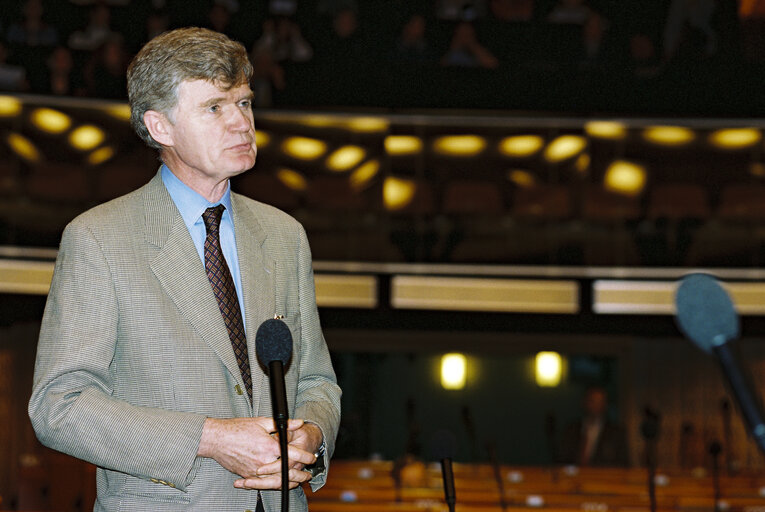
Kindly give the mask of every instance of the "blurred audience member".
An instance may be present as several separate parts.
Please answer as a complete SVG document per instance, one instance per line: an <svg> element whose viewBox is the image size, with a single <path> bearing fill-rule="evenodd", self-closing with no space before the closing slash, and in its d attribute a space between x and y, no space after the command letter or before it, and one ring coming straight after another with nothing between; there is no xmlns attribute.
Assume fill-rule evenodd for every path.
<svg viewBox="0 0 765 512"><path fill-rule="evenodd" d="M118 35L114 34L105 41L94 53L86 65L84 74L88 97L119 99L127 98L126 71L130 58L125 47L124 39Z"/></svg>
<svg viewBox="0 0 765 512"><path fill-rule="evenodd" d="M46 62L47 78L45 88L39 92L56 96L79 96L84 94L84 88L79 74L75 68L74 61L71 51L66 46L58 46L51 53Z"/></svg>
<svg viewBox="0 0 765 512"><path fill-rule="evenodd" d="M288 17L281 17L276 19L269 19L263 25L263 33L254 46L254 52L267 51L276 63L293 62L307 62L313 57L313 49L303 36L297 23Z"/></svg>
<svg viewBox="0 0 765 512"><path fill-rule="evenodd" d="M629 71L633 77L641 80L653 78L659 74L661 70L661 61L657 51L653 40L646 34L643 33L633 34L629 41Z"/></svg>
<svg viewBox="0 0 765 512"><path fill-rule="evenodd" d="M90 7L88 23L84 29L73 32L69 38L68 45L72 50L80 51L93 52L103 45L107 40L115 34L111 27L111 12L109 6L101 0Z"/></svg>
<svg viewBox="0 0 765 512"><path fill-rule="evenodd" d="M442 65L447 66L470 67L495 68L499 66L499 60L486 48L478 41L475 29L472 23L465 21L456 24L448 50L441 60Z"/></svg>
<svg viewBox="0 0 765 512"><path fill-rule="evenodd" d="M55 46L58 42L58 32L56 28L48 24L44 19L44 9L42 0L28 0L22 4L21 13L21 19L11 23L8 28L6 39L8 43L13 46L32 47L50 47Z"/></svg>
<svg viewBox="0 0 765 512"><path fill-rule="evenodd" d="M0 41L0 91L10 91L14 92L23 91L28 88L28 83L26 77L26 70L21 66L7 63L8 55L8 50L4 42Z"/></svg>
<svg viewBox="0 0 765 512"><path fill-rule="evenodd" d="M229 28L233 11L232 9L237 5L219 1L215 1L208 12L206 27L218 32L230 35Z"/></svg>
<svg viewBox="0 0 765 512"><path fill-rule="evenodd" d="M437 0L436 5L436 17L442 20L453 21L473 21L485 17L486 13L486 0Z"/></svg>
<svg viewBox="0 0 765 512"><path fill-rule="evenodd" d="M170 20L168 12L164 9L154 9L149 14L146 19L145 29L146 33L144 38L144 42L150 40L168 30L170 25Z"/></svg>
<svg viewBox="0 0 765 512"><path fill-rule="evenodd" d="M591 59L597 57L605 29L605 21L601 15L596 11L584 0L559 0L545 19L548 23L566 25L578 25L582 27L582 31L583 43L586 56Z"/></svg>
<svg viewBox="0 0 765 512"><path fill-rule="evenodd" d="M594 386L587 389L583 402L583 414L582 418L569 425L563 435L561 446L558 452L562 463L575 464L581 466L627 466L629 461L627 445L624 429L619 425L608 418L608 396L606 390L599 386Z"/></svg>
<svg viewBox="0 0 765 512"><path fill-rule="evenodd" d="M532 21L534 13L534 0L491 0L489 4L489 9L493 18L499 21L510 22L527 22Z"/></svg>
<svg viewBox="0 0 765 512"><path fill-rule="evenodd" d="M414 14L406 22L396 40L393 55L394 60L406 63L429 63L434 62L435 56L431 46L426 36L427 22L425 17L421 14Z"/></svg>
<svg viewBox="0 0 765 512"><path fill-rule="evenodd" d="M712 56L717 53L718 43L718 36L712 26L712 18L717 4L716 0L671 0L663 37L663 52L665 61L670 61L681 54L683 59L690 58L695 59Z"/></svg>

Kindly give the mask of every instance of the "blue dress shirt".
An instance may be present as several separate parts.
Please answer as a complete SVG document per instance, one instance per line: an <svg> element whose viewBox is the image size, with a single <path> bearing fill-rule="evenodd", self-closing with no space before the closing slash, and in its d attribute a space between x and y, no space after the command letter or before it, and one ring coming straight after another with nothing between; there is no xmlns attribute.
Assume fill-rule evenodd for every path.
<svg viewBox="0 0 765 512"><path fill-rule="evenodd" d="M186 225L203 264L204 264L204 244L206 237L206 230L202 215L205 210L218 204L223 204L225 208L220 224L219 233L222 251L234 281L245 330L247 333L239 263L237 252L231 204L230 183L220 201L216 203L211 203L205 198L189 187L174 175L164 163L161 167L161 176L164 184L181 215Z"/></svg>

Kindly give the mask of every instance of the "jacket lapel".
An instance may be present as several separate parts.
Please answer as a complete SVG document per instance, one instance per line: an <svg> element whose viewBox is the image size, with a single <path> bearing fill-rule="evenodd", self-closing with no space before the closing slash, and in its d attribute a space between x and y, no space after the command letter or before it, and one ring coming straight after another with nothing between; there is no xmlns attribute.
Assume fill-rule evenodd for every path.
<svg viewBox="0 0 765 512"><path fill-rule="evenodd" d="M242 197L232 193L232 205L238 256L243 290L245 318L246 317L248 350L251 363L253 382L253 401L254 415L258 416L259 403L258 396L268 396L268 377L260 368L256 353L256 333L262 322L273 317L275 310L275 297L274 282L275 262L264 254L262 246L266 239L266 235L253 211L249 208Z"/></svg>
<svg viewBox="0 0 765 512"><path fill-rule="evenodd" d="M182 316L189 321L200 336L215 352L235 379L244 389L244 385L229 338L227 331L203 266L187 228L164 185L159 172L147 186L144 196L144 205L147 241L158 248L149 266L165 291L181 312Z"/></svg>

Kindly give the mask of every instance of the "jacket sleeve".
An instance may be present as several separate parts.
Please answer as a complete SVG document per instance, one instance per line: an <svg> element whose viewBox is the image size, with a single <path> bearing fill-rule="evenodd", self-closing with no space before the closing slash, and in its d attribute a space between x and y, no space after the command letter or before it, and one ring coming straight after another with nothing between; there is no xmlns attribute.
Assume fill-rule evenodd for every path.
<svg viewBox="0 0 765 512"><path fill-rule="evenodd" d="M97 239L86 225L74 221L64 231L40 331L32 392L28 412L38 438L45 445L102 467L185 490L193 479L200 462L196 455L205 417L197 414L134 406L113 397L113 363L118 347L119 306L111 268Z"/></svg>
<svg viewBox="0 0 765 512"><path fill-rule="evenodd" d="M326 481L329 460L334 450L340 419L340 406L341 390L337 384L328 349L322 333L316 302L314 280L310 250L305 231L300 228L298 269L302 339L301 344L300 371L296 404L296 417L317 424L323 433L326 446L325 461L325 470L311 479L311 486L314 491L323 486Z"/></svg>

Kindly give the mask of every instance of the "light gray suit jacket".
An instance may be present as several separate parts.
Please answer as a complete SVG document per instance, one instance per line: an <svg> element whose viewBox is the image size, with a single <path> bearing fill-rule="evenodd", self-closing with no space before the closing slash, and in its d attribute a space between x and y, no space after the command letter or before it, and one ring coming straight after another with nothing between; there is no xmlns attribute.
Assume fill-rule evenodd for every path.
<svg viewBox="0 0 765 512"><path fill-rule="evenodd" d="M340 417L340 393L320 326L315 297L310 250L304 230L297 221L277 209L232 193L232 209L241 273L253 382L253 405L249 403L228 335L201 260L185 225L158 173L148 184L134 192L94 208L72 221L64 231L41 328L29 414L38 437L43 444L98 465L96 511L255 511L256 492L232 488L236 476L211 459L195 457L205 418L271 416L269 380L256 362L255 331L262 322L282 314L293 336L293 356L285 376L290 416L318 423L327 443L326 463L333 450ZM290 493L290 510L307 510L304 492L299 488ZM263 492L267 511L279 510L279 491ZM311 482L315 489L324 484L326 471Z"/></svg>

